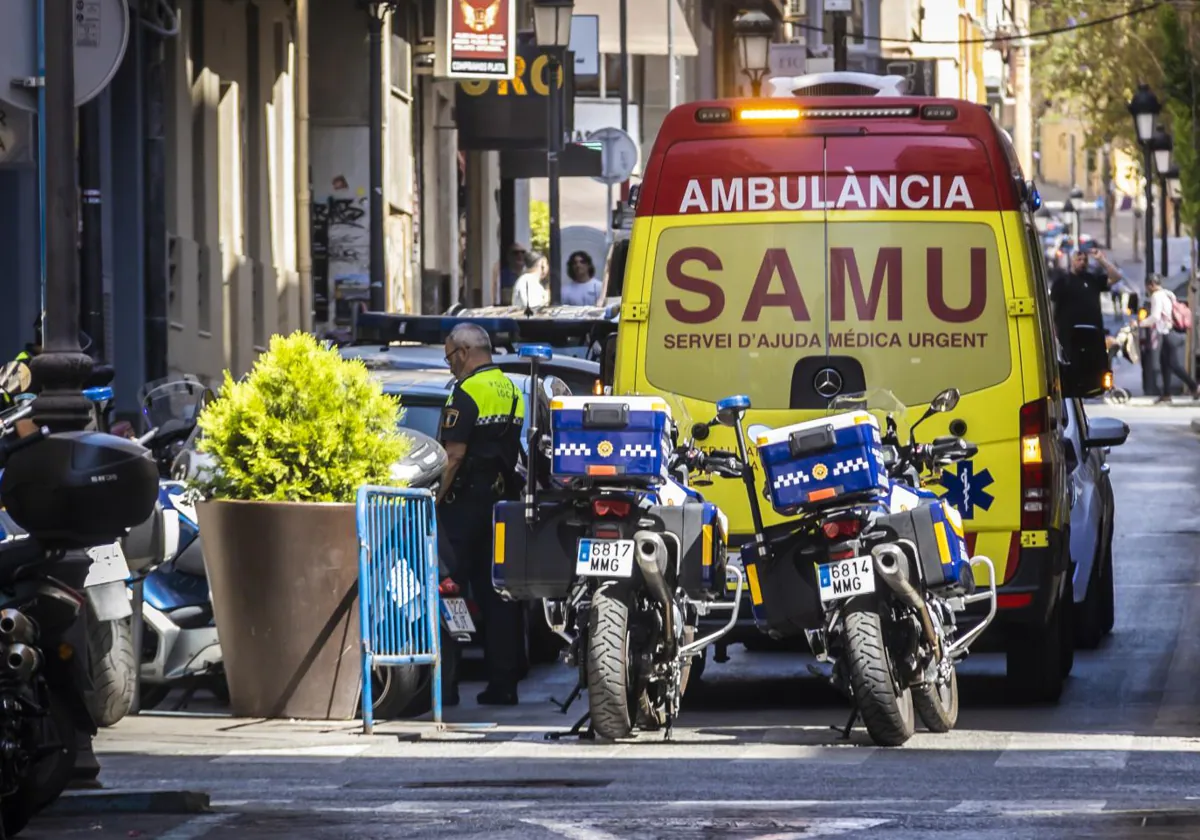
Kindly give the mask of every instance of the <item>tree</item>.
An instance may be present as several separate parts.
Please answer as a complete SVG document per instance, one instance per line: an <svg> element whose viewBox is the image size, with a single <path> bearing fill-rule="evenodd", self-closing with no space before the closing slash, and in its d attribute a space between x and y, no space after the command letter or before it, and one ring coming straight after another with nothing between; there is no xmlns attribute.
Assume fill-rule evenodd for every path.
<svg viewBox="0 0 1200 840"><path fill-rule="evenodd" d="M1146 83L1157 90L1161 88L1163 73L1161 62L1163 34L1156 15L1150 12L1137 13L1109 22L1083 28L1073 28L1094 18L1120 13L1117 4L1098 4L1093 0L1043 0L1034 5L1031 31L1040 32L1068 28L1072 31L1040 37L1041 46L1034 48L1033 71L1035 90L1040 92L1044 112L1079 118L1085 125L1085 146L1095 150L1108 141L1136 152L1133 122L1127 110L1127 103L1140 83ZM1130 4L1131 10L1144 4Z"/></svg>
<svg viewBox="0 0 1200 840"><path fill-rule="evenodd" d="M1197 54L1197 26L1193 14L1184 19L1173 6L1164 6L1158 15L1163 39L1162 63L1164 72L1163 87L1171 132L1174 138L1174 161L1180 172L1181 218L1192 232L1200 230L1200 153L1197 148L1200 137L1200 70Z"/></svg>
<svg viewBox="0 0 1200 840"><path fill-rule="evenodd" d="M530 225L531 237L530 248L546 256L549 248L549 209L546 201L530 200Z"/></svg>

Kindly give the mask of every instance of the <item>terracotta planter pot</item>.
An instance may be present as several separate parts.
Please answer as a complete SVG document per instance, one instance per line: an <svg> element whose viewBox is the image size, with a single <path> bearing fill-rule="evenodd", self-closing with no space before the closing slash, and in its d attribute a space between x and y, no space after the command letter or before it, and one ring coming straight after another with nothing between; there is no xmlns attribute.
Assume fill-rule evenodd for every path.
<svg viewBox="0 0 1200 840"><path fill-rule="evenodd" d="M215 501L198 504L198 516L215 617L228 680L233 714L240 717L345 720L357 717L361 675L358 603L358 553L354 504L333 504Z"/></svg>

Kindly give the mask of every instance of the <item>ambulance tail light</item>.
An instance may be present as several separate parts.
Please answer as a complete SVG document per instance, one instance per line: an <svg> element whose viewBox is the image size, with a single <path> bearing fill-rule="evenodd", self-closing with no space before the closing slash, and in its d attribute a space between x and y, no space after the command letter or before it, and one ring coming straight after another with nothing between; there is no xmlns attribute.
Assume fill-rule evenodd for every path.
<svg viewBox="0 0 1200 840"><path fill-rule="evenodd" d="M1044 457L1044 451L1049 435L1049 409L1048 400L1043 399L1025 404L1020 410L1021 506L1021 530L1043 530L1047 527L1051 503L1051 482L1052 472Z"/></svg>

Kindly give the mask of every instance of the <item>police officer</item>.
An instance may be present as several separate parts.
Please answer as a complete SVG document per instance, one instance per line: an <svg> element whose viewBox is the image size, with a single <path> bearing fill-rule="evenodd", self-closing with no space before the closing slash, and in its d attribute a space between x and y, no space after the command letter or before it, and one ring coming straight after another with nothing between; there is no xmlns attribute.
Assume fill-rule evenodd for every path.
<svg viewBox="0 0 1200 840"><path fill-rule="evenodd" d="M450 565L457 577L467 576L486 625L484 641L488 686L477 698L482 705L516 705L521 663L522 625L519 605L501 598L491 583L492 541L492 509L497 500L520 498L521 480L517 471L521 431L525 410L523 395L508 377L492 364L492 346L487 332L474 324L460 324L451 331L445 345L445 357L457 382L442 413L440 438L449 458L438 497L440 528L445 530L455 558Z"/></svg>

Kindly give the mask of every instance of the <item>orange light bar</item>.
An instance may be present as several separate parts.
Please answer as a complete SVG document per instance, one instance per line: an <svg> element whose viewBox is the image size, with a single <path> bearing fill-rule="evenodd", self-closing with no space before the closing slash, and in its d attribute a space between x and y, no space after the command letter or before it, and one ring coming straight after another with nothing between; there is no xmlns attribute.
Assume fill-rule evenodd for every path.
<svg viewBox="0 0 1200 840"><path fill-rule="evenodd" d="M589 476L614 476L618 474L616 465L587 465L586 471Z"/></svg>
<svg viewBox="0 0 1200 840"><path fill-rule="evenodd" d="M739 120L751 121L798 120L801 116L801 109L793 107L794 108L749 108L738 111Z"/></svg>
<svg viewBox="0 0 1200 840"><path fill-rule="evenodd" d="M832 498L836 496L837 492L836 488L825 488L820 490L814 491L808 494L808 501L812 502Z"/></svg>
<svg viewBox="0 0 1200 840"><path fill-rule="evenodd" d="M1113 387L1113 373L1110 371L1106 371L1103 375L1102 385L1105 390L1111 390Z"/></svg>

